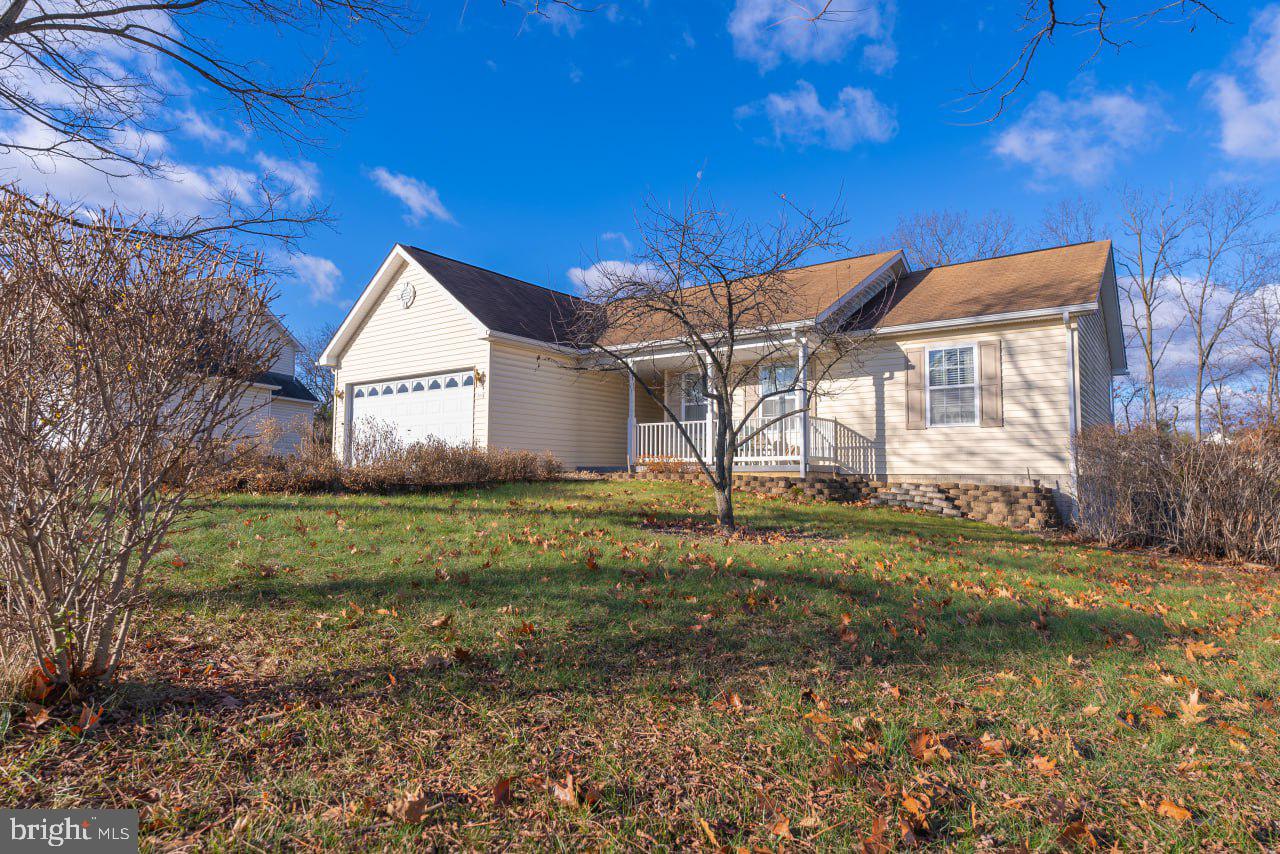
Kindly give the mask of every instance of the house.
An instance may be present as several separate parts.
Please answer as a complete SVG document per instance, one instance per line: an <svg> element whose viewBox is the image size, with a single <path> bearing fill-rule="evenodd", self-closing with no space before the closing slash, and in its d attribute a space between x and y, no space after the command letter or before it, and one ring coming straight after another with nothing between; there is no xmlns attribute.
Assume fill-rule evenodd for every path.
<svg viewBox="0 0 1280 854"><path fill-rule="evenodd" d="M837 364L810 396L809 406L738 450L739 467L800 472L839 471L895 480L1024 483L1034 480L1071 494L1074 437L1083 427L1112 423L1111 380L1127 368L1111 243L1099 241L919 270L899 250L796 268L795 324L848 314L844 333L865 338L857 363ZM693 459L686 441L664 410L618 371L590 370L591 355L571 346L570 326L582 299L413 247L396 244L341 325L319 361L335 371L335 453L348 458L362 425L382 420L408 442L432 436L481 446L549 450L572 468L617 469L655 458ZM687 372L688 351L663 339L660 331L610 330L610 345L635 355L645 385L657 388L696 442L708 408ZM795 382L796 362L782 361L761 370L761 389L783 388ZM784 413L798 405L784 399L775 404Z"/></svg>
<svg viewBox="0 0 1280 854"><path fill-rule="evenodd" d="M301 431L309 428L319 405L318 399L296 376L297 357L302 346L278 317L272 314L273 330L278 339L278 354L268 370L258 375L244 395L243 404L246 417L232 428L239 438L251 438L261 431L266 421L273 422L272 441L274 451L283 454L295 453L301 440Z"/></svg>

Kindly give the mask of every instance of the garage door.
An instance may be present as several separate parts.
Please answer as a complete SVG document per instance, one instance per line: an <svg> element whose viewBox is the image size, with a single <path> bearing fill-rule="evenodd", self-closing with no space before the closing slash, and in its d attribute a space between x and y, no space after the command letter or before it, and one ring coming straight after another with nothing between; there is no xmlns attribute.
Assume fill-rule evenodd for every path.
<svg viewBox="0 0 1280 854"><path fill-rule="evenodd" d="M468 371L383 382L357 386L353 389L352 422L357 437L374 425L389 425L402 443L409 444L435 438L454 444L471 444L473 439L474 371Z"/></svg>

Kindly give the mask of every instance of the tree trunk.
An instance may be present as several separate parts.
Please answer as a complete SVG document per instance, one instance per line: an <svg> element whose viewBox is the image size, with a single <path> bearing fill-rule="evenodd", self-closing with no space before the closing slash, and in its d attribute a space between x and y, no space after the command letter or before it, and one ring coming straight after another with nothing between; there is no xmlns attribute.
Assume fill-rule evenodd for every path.
<svg viewBox="0 0 1280 854"><path fill-rule="evenodd" d="M716 490L716 496L717 518L719 526L723 529L730 531L734 530L736 526L732 498L732 482L730 478L723 486L717 485Z"/></svg>

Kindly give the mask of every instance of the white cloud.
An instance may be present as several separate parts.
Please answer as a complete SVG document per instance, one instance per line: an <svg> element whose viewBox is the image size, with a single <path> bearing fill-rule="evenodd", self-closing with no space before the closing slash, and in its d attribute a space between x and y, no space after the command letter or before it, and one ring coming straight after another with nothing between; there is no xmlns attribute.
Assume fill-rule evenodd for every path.
<svg viewBox="0 0 1280 854"><path fill-rule="evenodd" d="M291 255L286 261L292 269L295 277L307 286L312 303L327 302L334 302L338 288L344 275L334 262L327 258L304 254Z"/></svg>
<svg viewBox="0 0 1280 854"><path fill-rule="evenodd" d="M415 224L420 223L426 219L432 218L452 223L454 218L441 202L438 191L420 180L404 174L392 172L383 167L376 167L368 173L377 186L403 203L410 211L405 217L406 221Z"/></svg>
<svg viewBox="0 0 1280 854"><path fill-rule="evenodd" d="M839 150L846 150L863 141L884 142L896 135L897 123L893 111L878 100L869 89L844 86L829 107L822 104L814 87L802 79L791 92L772 93L760 101L738 107L734 117L740 120L762 114L770 121L776 144L790 142L801 146L820 145Z"/></svg>
<svg viewBox="0 0 1280 854"><path fill-rule="evenodd" d="M613 231L606 231L599 236L602 241L616 241L621 244L625 252L630 253L632 249L632 244L627 235L621 232Z"/></svg>
<svg viewBox="0 0 1280 854"><path fill-rule="evenodd" d="M287 161L260 153L254 157L255 163L263 170L264 174L281 183L292 192L295 197L302 200L310 200L316 197L320 192L319 169L314 163L305 160Z"/></svg>
<svg viewBox="0 0 1280 854"><path fill-rule="evenodd" d="M184 135L202 142L205 146L212 149L239 152L245 151L247 144L244 135L226 130L194 109L185 109L174 114L178 122L178 131Z"/></svg>
<svg viewBox="0 0 1280 854"><path fill-rule="evenodd" d="M1208 101L1218 114L1221 125L1219 147L1230 156L1264 159L1280 158L1280 5L1273 5L1264 9L1254 20L1238 58L1242 71L1241 75L1220 74L1209 77Z"/></svg>
<svg viewBox="0 0 1280 854"><path fill-rule="evenodd" d="M659 271L650 265L620 260L601 260L585 268L572 266L567 272L568 279L582 292L589 294L598 289L629 279L635 281L654 282L661 278Z"/></svg>
<svg viewBox="0 0 1280 854"><path fill-rule="evenodd" d="M871 0L848 10L829 9L825 17L817 21L809 20L823 10L825 3L812 0L737 0L728 20L728 28L733 40L736 55L754 62L764 71L775 67L785 58L800 62L832 62L842 59L856 42L866 41L863 58L867 66L877 73L885 73L895 65L897 54L892 42L895 8L893 0Z"/></svg>
<svg viewBox="0 0 1280 854"><path fill-rule="evenodd" d="M1162 109L1152 100L1142 100L1127 91L1104 92L1088 91L1078 97L1062 98L1050 92L1041 92L1017 120L995 138L995 151L1004 158L1029 165L1038 179L1067 178L1083 184L1094 184L1106 177L1121 159L1147 145L1167 128L1167 121Z"/></svg>

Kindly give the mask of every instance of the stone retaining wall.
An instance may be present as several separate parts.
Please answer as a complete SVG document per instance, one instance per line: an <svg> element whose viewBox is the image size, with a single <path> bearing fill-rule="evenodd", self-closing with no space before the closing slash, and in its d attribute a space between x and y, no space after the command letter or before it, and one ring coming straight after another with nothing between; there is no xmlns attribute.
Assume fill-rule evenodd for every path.
<svg viewBox="0 0 1280 854"><path fill-rule="evenodd" d="M973 519L1007 527L1037 530L1062 527L1062 521L1051 489L1039 486L959 483L919 483L874 481L863 476L821 473L802 478L795 474L755 473L735 473L735 483L738 490L760 495L779 497L799 497L817 500L852 502L864 501L874 506L890 506L927 512L949 517ZM700 473L621 472L610 475L611 479L699 483L704 481Z"/></svg>

